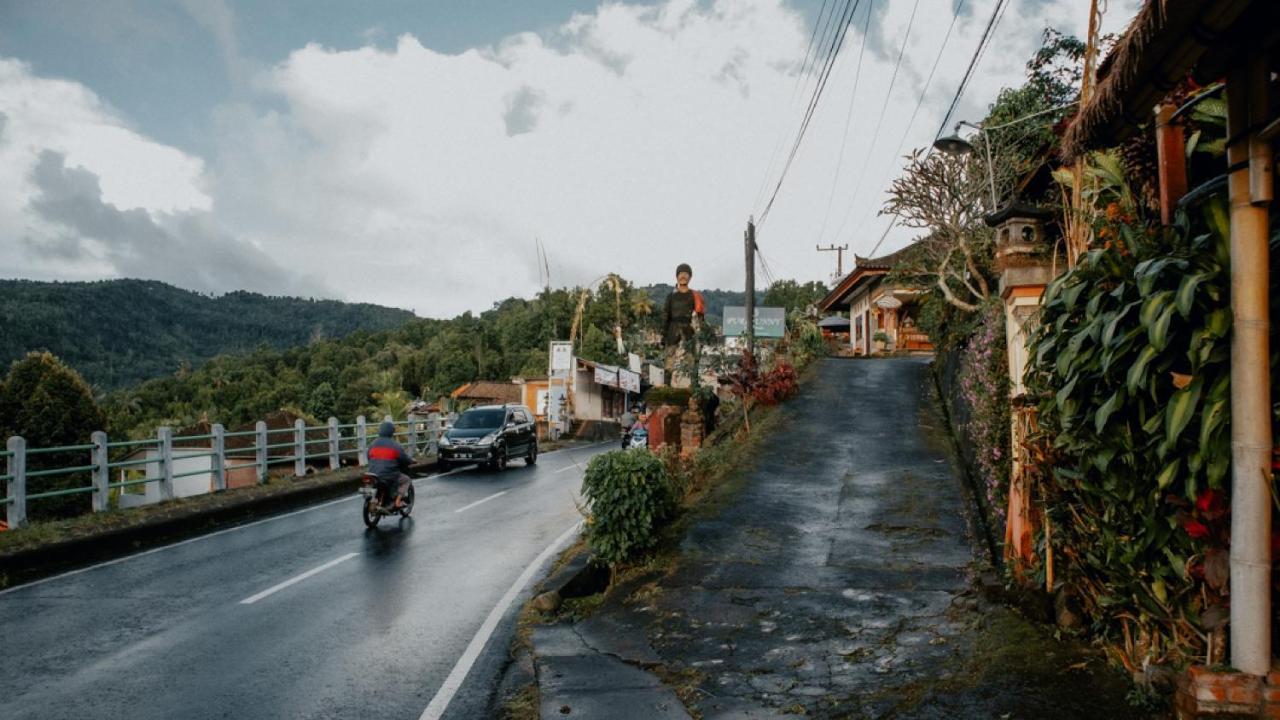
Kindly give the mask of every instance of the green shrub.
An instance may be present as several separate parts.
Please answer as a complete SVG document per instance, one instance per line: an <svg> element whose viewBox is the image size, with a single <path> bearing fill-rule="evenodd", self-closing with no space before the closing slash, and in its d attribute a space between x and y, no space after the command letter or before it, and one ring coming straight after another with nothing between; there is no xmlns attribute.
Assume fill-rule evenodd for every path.
<svg viewBox="0 0 1280 720"><path fill-rule="evenodd" d="M675 489L662 459L644 449L611 451L597 456L590 461L583 480L582 494L586 501L586 539L595 555L613 566L653 546L658 538L658 529L675 511L677 500Z"/></svg>
<svg viewBox="0 0 1280 720"><path fill-rule="evenodd" d="M692 393L692 389L666 386L653 386L645 395L645 401L652 409L662 405L670 405L685 408Z"/></svg>

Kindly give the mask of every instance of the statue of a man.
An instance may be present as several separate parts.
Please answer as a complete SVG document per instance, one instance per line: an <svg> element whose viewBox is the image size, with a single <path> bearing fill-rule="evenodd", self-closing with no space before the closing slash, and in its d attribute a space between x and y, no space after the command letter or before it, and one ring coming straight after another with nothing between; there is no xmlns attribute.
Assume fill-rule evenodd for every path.
<svg viewBox="0 0 1280 720"><path fill-rule="evenodd" d="M676 288L666 299L663 310L663 338L667 359L666 365L669 373L676 369L675 365L684 352L686 343L694 341L697 323L701 323L705 316L705 303L701 294L688 286L693 272L688 264L682 263L676 269ZM680 385L673 376L672 385Z"/></svg>

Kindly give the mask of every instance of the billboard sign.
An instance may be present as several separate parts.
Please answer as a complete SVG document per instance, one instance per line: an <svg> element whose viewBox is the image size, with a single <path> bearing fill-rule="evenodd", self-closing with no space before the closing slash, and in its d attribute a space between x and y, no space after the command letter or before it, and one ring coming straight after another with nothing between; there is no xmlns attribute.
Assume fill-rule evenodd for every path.
<svg viewBox="0 0 1280 720"><path fill-rule="evenodd" d="M616 388L635 393L640 393L640 374L629 370L601 364L595 368L594 381L598 384Z"/></svg>
<svg viewBox="0 0 1280 720"><path fill-rule="evenodd" d="M775 307L756 307L754 312L755 320L755 338L783 338L785 334L785 308ZM744 306L725 306L723 317L723 332L725 337L740 337L746 334L746 312Z"/></svg>
<svg viewBox="0 0 1280 720"><path fill-rule="evenodd" d="M550 345L549 376L553 378L564 378L569 377L572 365L572 346L570 342L564 341L553 341Z"/></svg>

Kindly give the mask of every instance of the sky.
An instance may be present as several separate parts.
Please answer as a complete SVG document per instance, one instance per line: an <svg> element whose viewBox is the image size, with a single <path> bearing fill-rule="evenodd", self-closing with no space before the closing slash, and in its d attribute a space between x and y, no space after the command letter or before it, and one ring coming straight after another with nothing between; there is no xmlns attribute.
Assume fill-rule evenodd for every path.
<svg viewBox="0 0 1280 720"><path fill-rule="evenodd" d="M46 280L155 279L212 295L236 290L379 303L437 318L486 309L507 296L532 296L547 280L536 247L544 246L553 287L594 283L611 271L640 284L671 282L676 264L692 264L695 288L743 287L743 229L768 203L813 88L804 60L827 0L677 0L602 3L584 0L386 0L355 3L323 0L0 0L0 277ZM836 254L816 252L815 245L846 244L859 255L895 251L914 237L878 213L905 152L932 143L997 0L860 0L821 100L757 240L770 277L831 281ZM1083 37L1088 5L1080 0L1010 0L952 120L979 120L1002 87L1017 86L1046 26ZM1110 0L1103 32L1121 32L1136 12L1139 0Z"/></svg>

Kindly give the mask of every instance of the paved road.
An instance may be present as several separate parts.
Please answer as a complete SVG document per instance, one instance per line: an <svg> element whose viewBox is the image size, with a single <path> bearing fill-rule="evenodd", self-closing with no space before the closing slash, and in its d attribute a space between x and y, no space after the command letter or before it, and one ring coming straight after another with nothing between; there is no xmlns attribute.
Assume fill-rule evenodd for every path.
<svg viewBox="0 0 1280 720"><path fill-rule="evenodd" d="M781 407L766 447L748 472L709 500L689 524L678 564L627 580L600 611L571 629L538 628L534 635L544 712L568 705L578 719L684 717L641 671L662 664L664 677L698 684L683 696L705 720L809 718L879 718L899 720L1034 718L1038 720L1123 719L1142 714L1125 703L1130 678L1106 669L1101 655L1056 643L1046 630L972 592L965 574L973 558L962 483L949 462L946 436L931 391L930 371L925 358L829 359L821 360L795 398ZM593 683L603 668L613 671L609 687Z"/></svg>
<svg viewBox="0 0 1280 720"><path fill-rule="evenodd" d="M483 650L443 718L481 717L508 645L518 601L504 613L493 613L521 577L542 570L529 568L580 519L574 504L588 457L610 448L606 445L547 453L530 469L517 462L502 473L468 470L416 480L417 506L411 519L365 531L356 495L0 593L0 718L69 718L420 718L446 681L458 681L458 659ZM474 642L479 630L500 621L488 644Z"/></svg>

